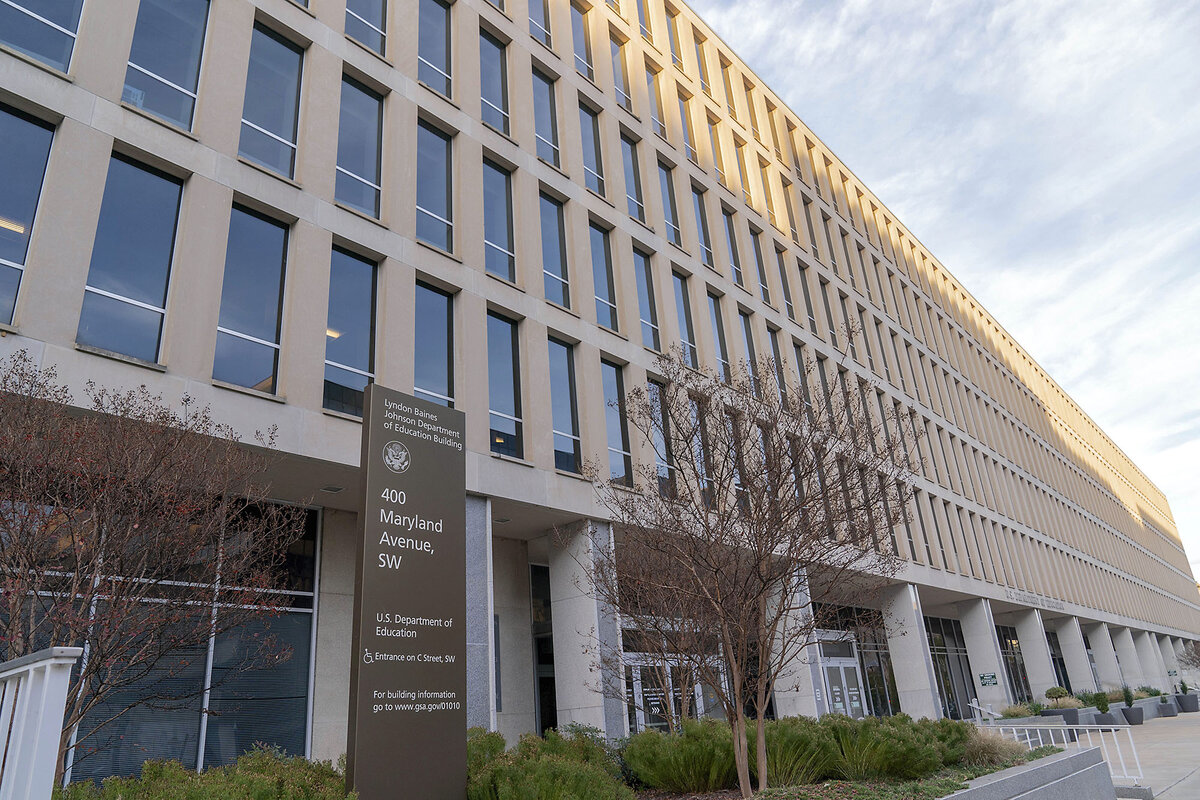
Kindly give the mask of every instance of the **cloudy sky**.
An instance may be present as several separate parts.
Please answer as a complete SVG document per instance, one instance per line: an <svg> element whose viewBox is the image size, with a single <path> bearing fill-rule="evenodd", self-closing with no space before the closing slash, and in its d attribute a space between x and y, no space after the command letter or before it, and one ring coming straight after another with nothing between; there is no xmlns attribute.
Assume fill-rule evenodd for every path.
<svg viewBox="0 0 1200 800"><path fill-rule="evenodd" d="M1166 494L1195 572L1200 575L1200 15L1197 0L1021 0L993 4L974 0L691 0L691 5L968 288Z"/></svg>

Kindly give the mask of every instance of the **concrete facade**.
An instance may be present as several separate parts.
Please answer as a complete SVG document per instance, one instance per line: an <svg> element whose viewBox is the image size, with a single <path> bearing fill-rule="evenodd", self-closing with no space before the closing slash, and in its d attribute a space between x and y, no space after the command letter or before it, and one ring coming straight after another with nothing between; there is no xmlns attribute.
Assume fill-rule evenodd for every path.
<svg viewBox="0 0 1200 800"><path fill-rule="evenodd" d="M589 483L556 466L547 337L573 347L580 457L603 464L609 458L602 362L618 366L625 388L644 385L658 355L682 342L672 280L686 277L700 366L718 366L705 294L721 295L724 331L735 332L736 310L749 314L761 363L777 335L785 369L804 375L799 359L828 358L885 405L898 401L916 408L923 461L913 474L910 521L895 533L906 565L879 604L890 618L885 635L898 708L922 717L942 713L924 617L956 619L963 625L976 698L999 705L1008 703L995 617L1014 621L1034 695L1054 681L1044 630L1056 630L1074 690L1095 684L1082 636L1087 633L1101 686L1173 683L1172 660L1184 641L1200 638L1200 598L1165 497L903 225L686 5L652 0L575 4L590 44L579 44L567 0L549 0L549 41L532 34L527 0L459 0L448 6L448 94L420 80L418 22L438 3L388 0L382 54L346 34L346 0L213 0L208 6L192 124L181 128L122 98L141 0L84 0L65 72L25 53L0 30L0 113L22 112L54 128L11 320L0 320L0 353L27 350L79 393L88 379L113 387L146 384L172 402L188 394L246 435L278 425L280 500L306 501L321 510L320 577L312 655L310 755L332 759L344 750L360 425L352 415L324 408L331 250L340 247L376 265L371 370L376 382L405 391L417 389L415 308L418 282L451 295L451 400L467 419L469 720L515 737L551 717L595 725L615 737L628 731L631 718L620 699L599 691L591 637L620 642L619 620L582 592L578 578L594 547L610 545L613 535ZM79 344L78 332L109 167L114 152L183 182L156 359L144 360ZM213 380L232 205L237 203L286 226L288 232L273 392ZM239 144L252 41L256 23L303 51L293 175L282 175L241 155ZM351 208L337 196L340 96L347 77L382 97L378 216ZM516 322L521 457L494 453L489 398L488 311ZM448 199L454 242L448 250L421 239L416 221L418 121L449 135ZM512 279L486 270L483 159L510 170ZM565 303L547 299L539 204L542 193L562 203L568 283ZM505 46L507 133L483 120L480 32ZM819 713L830 675L812 654L776 704L781 713ZM532 74L552 77L559 166L539 157ZM608 231L616 328L598 317L589 225ZM596 166L586 154L580 105L596 113L603 187L588 188ZM539 628L535 571L549 568L549 628ZM535 660L546 635L553 638L553 693ZM667 220L659 167L668 167L676 212ZM636 171L623 168L622 137L635 144ZM634 250L646 256L652 283L639 282ZM643 464L650 449L631 440L632 459ZM988 671L1000 676L996 687L977 685ZM577 531L565 549L554 532Z"/></svg>

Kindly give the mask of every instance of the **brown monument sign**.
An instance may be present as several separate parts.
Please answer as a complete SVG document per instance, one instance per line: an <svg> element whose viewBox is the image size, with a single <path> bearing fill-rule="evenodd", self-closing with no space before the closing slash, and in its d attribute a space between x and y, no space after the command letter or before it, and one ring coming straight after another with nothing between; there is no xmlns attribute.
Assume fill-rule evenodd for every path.
<svg viewBox="0 0 1200 800"><path fill-rule="evenodd" d="M466 791L465 482L464 414L373 384L367 390L362 440L361 479L364 492L355 590L347 782L365 800L416 798L423 800L463 800Z"/></svg>

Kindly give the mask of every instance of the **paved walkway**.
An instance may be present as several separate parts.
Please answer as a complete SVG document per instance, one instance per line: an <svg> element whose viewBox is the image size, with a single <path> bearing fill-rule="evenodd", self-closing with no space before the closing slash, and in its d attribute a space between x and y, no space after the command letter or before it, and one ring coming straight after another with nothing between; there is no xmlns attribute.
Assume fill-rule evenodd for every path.
<svg viewBox="0 0 1200 800"><path fill-rule="evenodd" d="M1174 800L1200 800L1200 714L1190 713L1171 718L1156 718L1131 729L1144 775L1143 784L1153 788L1155 799Z"/></svg>

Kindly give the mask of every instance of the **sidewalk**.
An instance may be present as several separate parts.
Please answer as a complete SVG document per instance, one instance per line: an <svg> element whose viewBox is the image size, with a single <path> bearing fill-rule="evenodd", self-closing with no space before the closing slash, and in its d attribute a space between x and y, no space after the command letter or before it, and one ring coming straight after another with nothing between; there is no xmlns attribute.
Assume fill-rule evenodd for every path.
<svg viewBox="0 0 1200 800"><path fill-rule="evenodd" d="M1173 718L1156 718L1131 729L1144 775L1143 784L1153 788L1155 799L1176 800L1200 800L1200 714L1189 713Z"/></svg>

